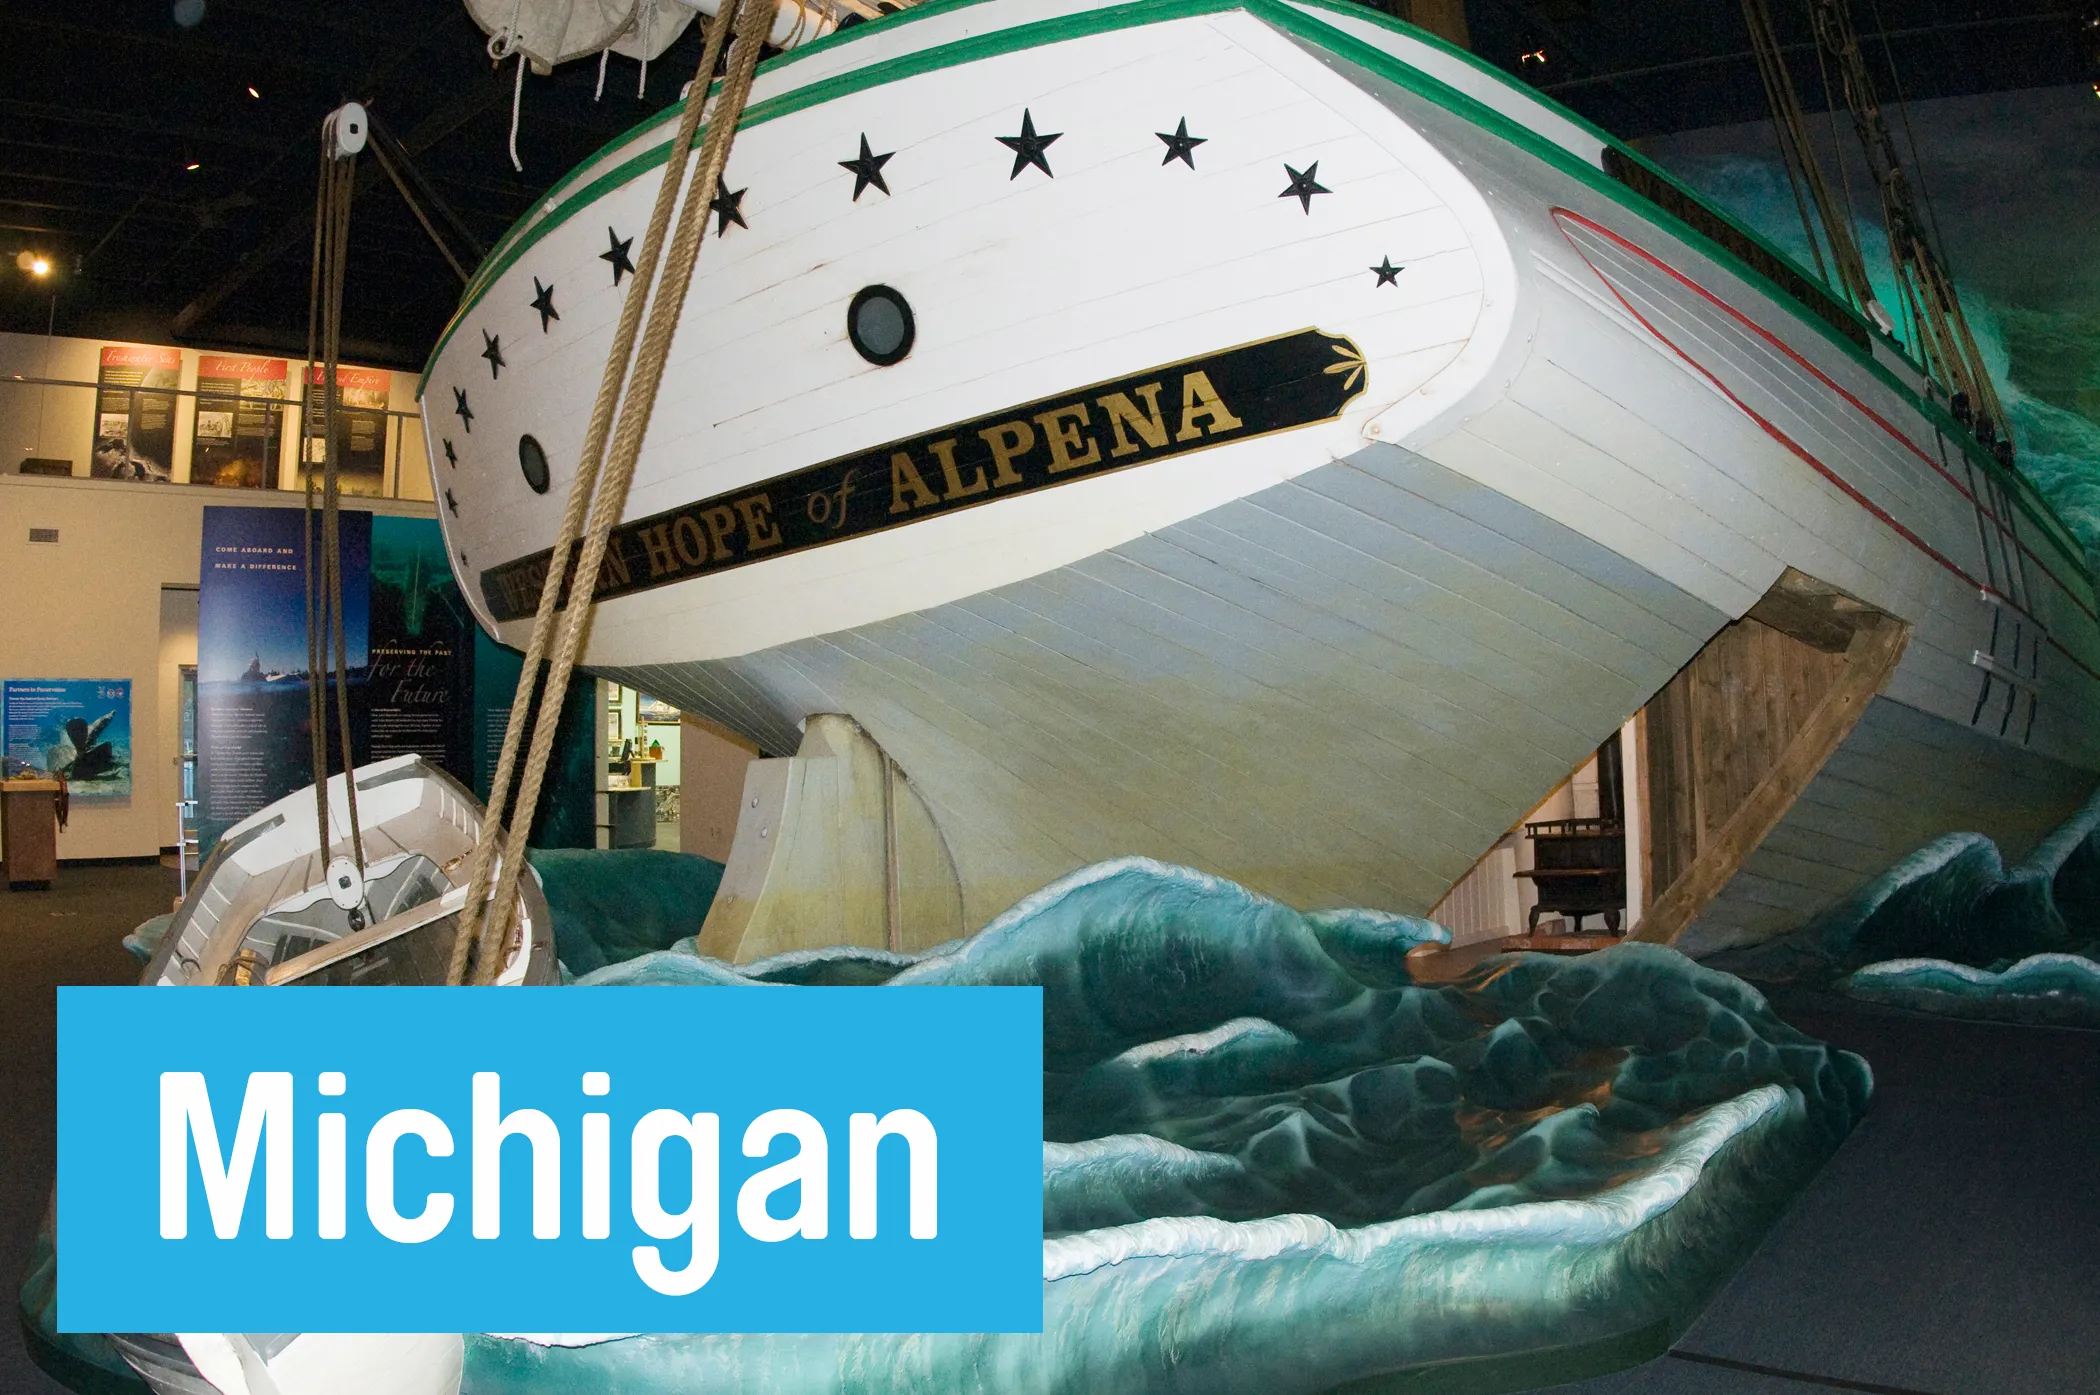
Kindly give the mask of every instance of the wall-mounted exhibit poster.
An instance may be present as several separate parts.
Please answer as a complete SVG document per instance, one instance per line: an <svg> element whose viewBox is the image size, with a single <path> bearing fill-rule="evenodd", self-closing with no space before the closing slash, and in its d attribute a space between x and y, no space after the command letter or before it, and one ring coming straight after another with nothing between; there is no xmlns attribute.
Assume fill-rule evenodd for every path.
<svg viewBox="0 0 2100 1395"><path fill-rule="evenodd" d="M206 354L200 357L189 482L224 487L273 488L277 485L289 368L285 359Z"/></svg>
<svg viewBox="0 0 2100 1395"><path fill-rule="evenodd" d="M199 829L205 855L226 827L312 781L312 763L306 599L306 513L298 509L207 507L204 518L199 602L198 713ZM344 511L339 524L347 676L351 702L353 761L368 760L363 709L367 690L371 514ZM327 738L331 769L344 768L332 705ZM319 558L320 518L315 515L313 554Z"/></svg>
<svg viewBox="0 0 2100 1395"><path fill-rule="evenodd" d="M0 727L4 727L5 774L10 777L48 772L66 779L71 799L89 802L128 802L132 791L131 682L127 679L10 679L0 686Z"/></svg>
<svg viewBox="0 0 2100 1395"><path fill-rule="evenodd" d="M338 492L343 495L382 496L388 431L389 371L339 365L336 375L341 399L338 415ZM307 467L313 469L318 483L324 448L318 436L320 414L310 409L305 415L303 458ZM307 370L307 394L309 403L319 403L323 390L324 366L310 363Z"/></svg>
<svg viewBox="0 0 2100 1395"><path fill-rule="evenodd" d="M445 555L442 533L433 519L374 517L371 524L370 593L370 670L367 698L371 760L415 753L462 777L471 769L473 728L470 704L462 700L471 689L471 619Z"/></svg>
<svg viewBox="0 0 2100 1395"><path fill-rule="evenodd" d="M93 477L166 482L171 479L176 393L167 390L179 387L183 351L173 347L107 345L101 349L98 381L96 430L91 473Z"/></svg>
<svg viewBox="0 0 2100 1395"><path fill-rule="evenodd" d="M520 670L522 657L489 639L475 626L446 559L441 531L433 519L386 517L346 510L340 516L353 763L359 764L413 753L487 794ZM306 617L306 556L302 509L210 507L205 510L199 605L198 785L200 838L204 855L233 823L312 781ZM591 683L578 682L563 710L562 754L548 774L533 846L590 847L595 837ZM343 770L330 685L329 769Z"/></svg>
<svg viewBox="0 0 2100 1395"><path fill-rule="evenodd" d="M589 848L597 845L596 780L599 762L595 736L596 685L581 675L574 676L567 691L554 744L554 757L546 772L528 843L534 848ZM474 790L484 801L490 797L512 706L522 673L524 656L491 638L476 625L471 630L473 653L472 663ZM522 769L514 769L511 786L513 807Z"/></svg>

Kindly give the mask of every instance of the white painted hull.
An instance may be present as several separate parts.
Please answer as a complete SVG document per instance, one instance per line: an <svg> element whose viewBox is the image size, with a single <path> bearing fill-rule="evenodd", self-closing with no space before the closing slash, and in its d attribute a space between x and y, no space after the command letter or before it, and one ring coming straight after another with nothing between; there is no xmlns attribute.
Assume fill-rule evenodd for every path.
<svg viewBox="0 0 2100 1395"><path fill-rule="evenodd" d="M950 842L971 927L1076 865L1131 853L1194 865L1296 903L1427 910L1483 851L1790 565L1914 626L1886 701L1963 731L2053 788L2091 783L2100 764L2100 639L2084 569L1937 432L1913 371L1885 344L1857 351L1725 254L1700 245L1597 169L1602 138L1446 52L1356 11L1268 3L1098 12L1068 0L1009 0L915 14L806 51L762 73L726 179L749 223L705 244L625 517L633 521L955 423L1307 327L1348 338L1367 361L1361 391L1335 416L624 594L601 603L584 661L788 752L808 714L848 712L908 771ZM622 167L668 133L659 125L587 167L493 257L431 365L426 416L454 561L485 625L521 645L529 623L490 612L481 573L548 547L618 310L606 239L640 232L659 170ZM890 368L866 364L846 341L846 302L877 282L905 292L920 326L912 354ZM516 469L517 436L530 432L555 461L554 489L534 495ZM887 196L840 169L864 133L884 153ZM1056 173L1009 172L1025 107ZM1180 120L1203 140L1190 167L1160 160ZM1324 195L1277 197L1313 161ZM1974 791L1969 826L1993 832L1992 791ZM558 321L530 308L539 286L553 286Z"/></svg>

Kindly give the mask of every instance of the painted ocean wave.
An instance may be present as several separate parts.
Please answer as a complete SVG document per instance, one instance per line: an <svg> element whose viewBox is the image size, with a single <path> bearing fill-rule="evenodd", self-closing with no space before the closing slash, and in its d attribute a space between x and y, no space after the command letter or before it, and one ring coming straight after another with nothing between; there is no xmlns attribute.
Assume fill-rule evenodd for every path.
<svg viewBox="0 0 2100 1395"><path fill-rule="evenodd" d="M1829 913L1800 930L1750 948L1713 954L1705 963L1755 981L1827 988L1881 1004L1948 1015L2039 1024L2100 1027L2100 792L2051 834L2027 858L2008 870L1994 842L1974 833L1945 834L1903 859Z"/></svg>
<svg viewBox="0 0 2100 1395"><path fill-rule="evenodd" d="M2032 1025L2100 1028L2100 962L2083 955L2049 953L2026 957L1997 972L1933 959L1901 959L1866 966L1846 977L1839 986L1857 999L1919 1011Z"/></svg>
<svg viewBox="0 0 2100 1395"><path fill-rule="evenodd" d="M1745 984L1656 945L1629 944L1580 958L1502 955L1457 984L1415 985L1406 972L1407 949L1448 936L1426 920L1361 911L1300 913L1210 876L1133 858L1082 870L1028 898L974 937L915 956L864 950L804 951L738 967L699 957L687 942L582 976L578 984L1035 984L1045 989L1045 1331L1041 1334L641 1335L471 1339L465 1389L475 1395L600 1391L1309 1391L1454 1360L1491 1366L1482 1379L1543 1384L1653 1355L1695 1312L1862 1113L1872 1084L1864 1062L1794 1032Z"/></svg>

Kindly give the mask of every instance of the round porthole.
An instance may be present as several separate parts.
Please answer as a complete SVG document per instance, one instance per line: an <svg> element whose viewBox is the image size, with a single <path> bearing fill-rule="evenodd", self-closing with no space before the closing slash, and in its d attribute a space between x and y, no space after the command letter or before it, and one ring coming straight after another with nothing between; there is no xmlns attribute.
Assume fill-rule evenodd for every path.
<svg viewBox="0 0 2100 1395"><path fill-rule="evenodd" d="M852 345L863 358L879 366L894 364L909 354L915 335L914 317L908 304L898 291L880 284L865 287L855 295L848 310L848 332Z"/></svg>
<svg viewBox="0 0 2100 1395"><path fill-rule="evenodd" d="M518 449L520 467L525 481L535 493L546 494L550 484L550 475L547 457L544 450L534 437L528 434L520 437Z"/></svg>

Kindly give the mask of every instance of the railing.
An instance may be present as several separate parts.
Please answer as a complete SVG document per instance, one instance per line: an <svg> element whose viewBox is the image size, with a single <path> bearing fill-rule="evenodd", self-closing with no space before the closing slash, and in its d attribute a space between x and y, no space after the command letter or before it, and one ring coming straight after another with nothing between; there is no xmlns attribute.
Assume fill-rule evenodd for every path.
<svg viewBox="0 0 2100 1395"><path fill-rule="evenodd" d="M142 399L192 399L206 410L264 410L276 414L276 429L268 435L275 468L266 465L264 484L246 487L300 489L305 440L319 440L304 434L308 396L303 386L298 396L270 397L188 388L125 385L17 374L0 378L0 386L87 394L97 422L107 399L123 396L127 423L138 419ZM197 440L193 413L186 432L177 432L170 401L170 458L165 464L166 473L97 473L96 446L103 438L98 430L90 433L87 462L26 453L11 461L0 461L0 472L103 480L112 483L213 483L195 478L193 455ZM429 480L418 411L342 404L338 413L386 418L379 490L372 498L428 500L428 492L402 492L403 480ZM34 432L37 452L45 450L45 415L40 403ZM28 414L14 409L0 415L22 420ZM58 433L77 437L77 429Z"/></svg>
<svg viewBox="0 0 2100 1395"><path fill-rule="evenodd" d="M201 847L195 822L198 801L193 798L174 801L177 817L177 838L175 843L178 866L179 899L186 899L190 854Z"/></svg>

